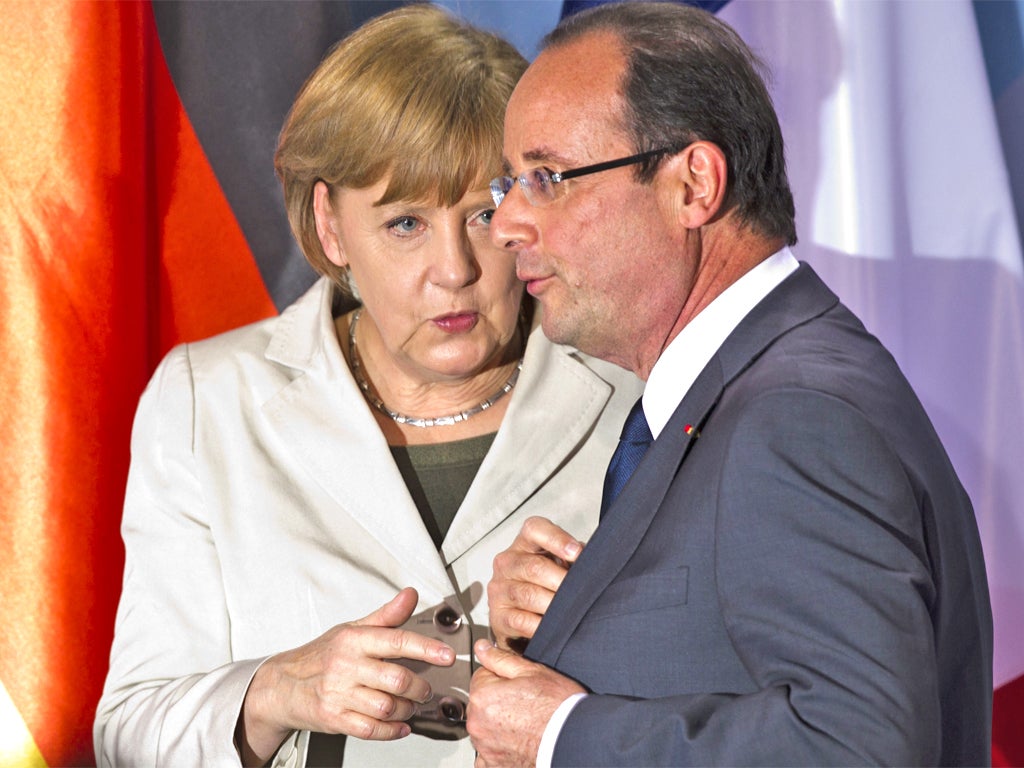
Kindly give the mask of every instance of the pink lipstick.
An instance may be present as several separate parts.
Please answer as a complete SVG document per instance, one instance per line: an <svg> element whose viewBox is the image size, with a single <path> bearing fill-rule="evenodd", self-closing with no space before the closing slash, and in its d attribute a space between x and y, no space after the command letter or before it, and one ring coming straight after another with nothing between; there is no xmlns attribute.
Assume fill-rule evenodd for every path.
<svg viewBox="0 0 1024 768"><path fill-rule="evenodd" d="M441 330L450 334L457 334L469 332L474 328L478 320L478 314L474 312L438 316L431 321Z"/></svg>

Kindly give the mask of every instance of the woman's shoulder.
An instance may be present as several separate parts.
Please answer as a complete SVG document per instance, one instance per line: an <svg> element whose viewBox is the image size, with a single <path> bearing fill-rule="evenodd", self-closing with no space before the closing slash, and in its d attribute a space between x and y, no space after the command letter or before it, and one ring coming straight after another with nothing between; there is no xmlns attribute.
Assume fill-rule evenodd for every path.
<svg viewBox="0 0 1024 768"><path fill-rule="evenodd" d="M610 362L586 354L571 346L552 342L544 334L537 316L529 337L527 352L528 362L532 362L543 371L545 376L563 377L570 376L595 376L617 389L626 389L632 391L642 392L644 384L634 373Z"/></svg>
<svg viewBox="0 0 1024 768"><path fill-rule="evenodd" d="M203 339L179 344L166 355L160 367L184 363L190 370L193 378L214 379L224 376L233 377L290 367L285 363L294 359L309 359L323 346L325 333L334 333L331 315L334 293L331 283L324 278L318 281L294 302L277 315L250 323Z"/></svg>

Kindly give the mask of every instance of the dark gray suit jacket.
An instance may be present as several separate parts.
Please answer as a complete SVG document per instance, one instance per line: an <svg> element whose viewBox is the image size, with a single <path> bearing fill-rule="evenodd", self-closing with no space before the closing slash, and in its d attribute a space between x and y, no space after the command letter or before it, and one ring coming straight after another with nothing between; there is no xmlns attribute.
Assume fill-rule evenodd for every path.
<svg viewBox="0 0 1024 768"><path fill-rule="evenodd" d="M568 574L526 654L578 680L594 693L574 708L556 744L554 765L611 765L984 764L990 760L992 627L984 564L973 509L929 420L891 356L806 265L802 265L750 313L706 366Z"/></svg>

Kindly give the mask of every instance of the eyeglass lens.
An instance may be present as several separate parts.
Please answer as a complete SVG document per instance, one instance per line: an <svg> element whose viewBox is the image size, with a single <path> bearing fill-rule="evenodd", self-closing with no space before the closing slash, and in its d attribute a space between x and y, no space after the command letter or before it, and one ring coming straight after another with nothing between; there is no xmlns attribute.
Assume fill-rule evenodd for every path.
<svg viewBox="0 0 1024 768"><path fill-rule="evenodd" d="M537 167L528 170L518 177L502 176L496 178L491 181L490 188L492 198L496 206L500 204L517 181L531 205L542 205L554 201L557 196L557 187L549 170L543 167Z"/></svg>

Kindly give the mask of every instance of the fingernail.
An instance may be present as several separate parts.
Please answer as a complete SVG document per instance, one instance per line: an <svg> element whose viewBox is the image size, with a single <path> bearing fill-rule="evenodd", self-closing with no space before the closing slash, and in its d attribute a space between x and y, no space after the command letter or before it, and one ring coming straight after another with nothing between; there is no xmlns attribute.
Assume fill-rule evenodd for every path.
<svg viewBox="0 0 1024 768"><path fill-rule="evenodd" d="M484 639L480 639L475 643L474 648L475 653L479 655L488 651L495 646L490 640Z"/></svg>
<svg viewBox="0 0 1024 768"><path fill-rule="evenodd" d="M569 556L573 559L578 557L582 550L582 545L578 542L574 541L567 545L566 550Z"/></svg>
<svg viewBox="0 0 1024 768"><path fill-rule="evenodd" d="M439 655L441 661L445 662L449 662L454 660L455 656L454 652L450 647L445 647L440 650Z"/></svg>

